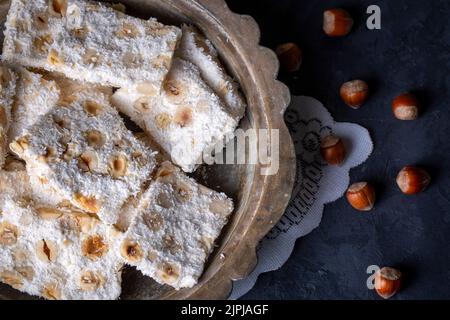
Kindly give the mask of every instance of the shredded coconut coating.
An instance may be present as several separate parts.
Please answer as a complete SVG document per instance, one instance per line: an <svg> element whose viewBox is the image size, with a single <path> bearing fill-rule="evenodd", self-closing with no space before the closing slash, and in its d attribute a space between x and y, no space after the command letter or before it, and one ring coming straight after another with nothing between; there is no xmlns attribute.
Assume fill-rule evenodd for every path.
<svg viewBox="0 0 450 320"><path fill-rule="evenodd" d="M48 112L57 104L65 104L70 103L70 99L80 92L84 92L88 91L93 94L100 92L109 97L113 94L111 88L92 85L78 82L65 77L59 74L53 73L51 74L42 70L35 70L31 71L21 68L19 72L19 77L17 83L17 89L14 106L12 112L12 122L8 134L10 142L22 134L24 130L34 124L40 117Z"/></svg>
<svg viewBox="0 0 450 320"><path fill-rule="evenodd" d="M121 269L123 265L116 252L121 235L118 231L83 212L77 211L72 208L58 208L42 206L24 199L14 198L10 195L2 194L0 198L0 208L2 213L0 217L0 280L16 289L29 294L51 299L117 299L121 292Z"/></svg>
<svg viewBox="0 0 450 320"><path fill-rule="evenodd" d="M8 67L0 65L0 168L2 168L5 162L5 158L7 153L7 133L10 127L12 119L11 114L12 107L14 102L14 98L16 93L17 79L18 77L16 73Z"/></svg>
<svg viewBox="0 0 450 320"><path fill-rule="evenodd" d="M143 190L136 195L128 199L124 206L120 209L119 217L115 225L118 229L124 232L128 229L132 221L137 213L137 208L140 199L142 195L142 191L147 188L143 188ZM155 157L156 162L158 167L164 162L169 160L170 158L164 151L153 139L143 132L134 132L134 136L147 147L158 152Z"/></svg>
<svg viewBox="0 0 450 320"><path fill-rule="evenodd" d="M203 272L205 262L214 247L214 242L219 235L233 209L233 203L225 194L216 192L200 185L183 173L169 162L164 162L158 171L156 181L152 182L141 198L137 207L138 213L125 235L120 247L120 253L127 263L134 266L144 274L151 277L161 284L167 284L177 289L194 286Z"/></svg>
<svg viewBox="0 0 450 320"><path fill-rule="evenodd" d="M8 133L9 141L12 141L19 136L23 134L24 130L34 124L39 118L41 116L51 110L57 102L60 96L60 90L54 81L45 80L42 75L31 72L23 68L20 68L15 103L12 112L12 122Z"/></svg>
<svg viewBox="0 0 450 320"><path fill-rule="evenodd" d="M136 83L148 81L159 87L170 67L175 49L182 32L178 27L162 25L154 19L144 20L128 16L102 3L77 0L12 0L6 24L5 39L3 49L3 60L27 66L60 72L69 78L116 87L128 87Z"/></svg>
<svg viewBox="0 0 450 320"><path fill-rule="evenodd" d="M27 162L29 174L46 179L48 186L55 190L62 198L70 200L72 204L88 212L97 214L104 223L113 224L117 221L119 210L128 198L138 193L141 189L142 184L149 178L155 166L155 153L138 141L125 127L122 120L115 109L109 106L108 97L99 92L95 93L84 91L78 93L70 102L68 106L59 105L43 116L32 126L26 129L23 135L10 144L10 149Z"/></svg>
<svg viewBox="0 0 450 320"><path fill-rule="evenodd" d="M204 80L225 103L228 108L229 113L239 121L244 115L246 107L246 103L242 95L239 90L239 84L229 76L221 62L217 51L209 40L194 27L185 24L182 28L182 36L179 47L176 52L177 56L194 64L199 68L201 75Z"/></svg>
<svg viewBox="0 0 450 320"><path fill-rule="evenodd" d="M163 89L159 92L149 84L137 85L127 88L122 88L115 92L112 98L112 104L118 108L121 112L127 115L162 147L174 163L178 165L186 172L193 172L203 160L203 154L213 150L216 144L230 138L238 124L237 120L228 113L223 102L205 83L201 78L198 68L189 62L175 57L172 68L163 84Z"/></svg>

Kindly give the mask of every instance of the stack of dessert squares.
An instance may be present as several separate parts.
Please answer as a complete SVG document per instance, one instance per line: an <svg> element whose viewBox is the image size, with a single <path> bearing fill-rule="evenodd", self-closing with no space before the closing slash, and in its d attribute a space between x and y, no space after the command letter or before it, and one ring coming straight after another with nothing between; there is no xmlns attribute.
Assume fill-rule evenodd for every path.
<svg viewBox="0 0 450 320"><path fill-rule="evenodd" d="M233 210L233 201L224 194L212 190L200 184L185 174L195 171L201 162L203 154L214 149L216 145L231 137L247 107L237 84L226 72L213 45L196 28L186 25L179 27L161 24L155 19L143 20L124 14L124 7L82 0L12 0L5 25L0 84L0 281L22 292L48 299L118 299L121 293L121 272L125 265L133 266L159 283L178 289L191 287L197 284L216 241ZM142 131L128 131L121 113L130 118Z"/></svg>

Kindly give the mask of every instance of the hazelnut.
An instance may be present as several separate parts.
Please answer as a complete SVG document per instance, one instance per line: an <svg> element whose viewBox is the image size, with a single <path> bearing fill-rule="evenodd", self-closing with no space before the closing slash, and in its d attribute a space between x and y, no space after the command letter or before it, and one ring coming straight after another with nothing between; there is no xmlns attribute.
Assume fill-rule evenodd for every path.
<svg viewBox="0 0 450 320"><path fill-rule="evenodd" d="M98 116L102 112L103 108L104 107L95 101L91 100L88 100L84 102L84 109L89 116Z"/></svg>
<svg viewBox="0 0 450 320"><path fill-rule="evenodd" d="M401 282L401 273L399 270L389 267L384 267L375 273L375 290L382 298L387 299L391 297L399 290Z"/></svg>
<svg viewBox="0 0 450 320"><path fill-rule="evenodd" d="M18 272L5 270L5 271L0 272L0 280L5 283L9 285L15 289L20 289L23 285L23 278Z"/></svg>
<svg viewBox="0 0 450 320"><path fill-rule="evenodd" d="M346 195L347 199L351 206L357 210L362 211L369 211L373 208L375 201L375 192L373 187L369 183L365 182L359 182L351 185L348 189Z"/></svg>
<svg viewBox="0 0 450 320"><path fill-rule="evenodd" d="M156 276L163 282L170 285L170 284L174 284L179 278L180 272L179 267L175 265L167 262L166 262L159 264L156 270Z"/></svg>
<svg viewBox="0 0 450 320"><path fill-rule="evenodd" d="M429 174L424 170L420 168L411 166L405 166L399 173L396 179L397 184L402 192L409 195L418 193L424 190L429 184L431 179Z"/></svg>
<svg viewBox="0 0 450 320"><path fill-rule="evenodd" d="M52 65L56 65L60 66L63 65L64 62L62 57L59 54L57 50L53 49L51 49L47 57L48 63L50 63Z"/></svg>
<svg viewBox="0 0 450 320"><path fill-rule="evenodd" d="M353 80L345 83L341 86L340 91L340 95L343 101L350 107L354 109L358 109L366 101L368 96L369 90L367 83L361 80Z"/></svg>
<svg viewBox="0 0 450 320"><path fill-rule="evenodd" d="M186 106L181 106L183 107L178 107L178 108L174 116L174 122L183 127L187 126L191 124L193 119L193 112L191 108Z"/></svg>
<svg viewBox="0 0 450 320"><path fill-rule="evenodd" d="M53 16L60 17L64 17L66 14L68 5L68 1L66 0L50 0L49 3L49 11Z"/></svg>
<svg viewBox="0 0 450 320"><path fill-rule="evenodd" d="M320 149L322 157L328 164L333 165L339 165L344 161L346 154L345 146L340 138L333 135L330 135L323 138Z"/></svg>
<svg viewBox="0 0 450 320"><path fill-rule="evenodd" d="M41 293L44 298L50 300L60 300L61 298L61 291L59 286L58 283L48 283L44 288Z"/></svg>
<svg viewBox="0 0 450 320"><path fill-rule="evenodd" d="M187 89L184 84L177 80L169 78L168 78L164 81L163 86L163 90L165 91L166 97L168 100L175 104L178 104L183 102L186 98L187 93L186 91Z"/></svg>
<svg viewBox="0 0 450 320"><path fill-rule="evenodd" d="M189 201L192 196L192 191L190 187L186 184L180 182L175 188L175 196L178 200L182 202Z"/></svg>
<svg viewBox="0 0 450 320"><path fill-rule="evenodd" d="M60 218L63 214L62 212L54 208L48 207L39 207L41 208L37 208L36 210L39 216L40 217L45 220L54 220Z"/></svg>
<svg viewBox="0 0 450 320"><path fill-rule="evenodd" d="M97 213L99 212L101 208L101 204L99 200L98 200L93 196L84 196L83 194L79 193L75 193L74 195L74 199L77 204L83 209L90 213Z"/></svg>
<svg viewBox="0 0 450 320"><path fill-rule="evenodd" d="M172 121L172 120L171 116L167 113L163 112L155 116L155 119L157 127L161 129L165 129L169 126Z"/></svg>
<svg viewBox="0 0 450 320"><path fill-rule="evenodd" d="M88 145L92 147L97 149L101 148L104 144L105 143L105 139L103 135L100 131L96 130L90 130L85 133L85 134Z"/></svg>
<svg viewBox="0 0 450 320"><path fill-rule="evenodd" d="M87 150L80 155L78 162L78 166L82 171L87 172L93 172L97 169L99 160L96 152L95 151Z"/></svg>
<svg viewBox="0 0 450 320"><path fill-rule="evenodd" d="M116 179L125 176L127 172L128 168L128 160L125 155L121 154L117 154L110 158L108 165L109 165L109 170L112 177Z"/></svg>
<svg viewBox="0 0 450 320"><path fill-rule="evenodd" d="M91 260L95 261L99 259L106 254L108 250L108 246L102 236L98 235L92 235L83 240L82 245L82 253L83 255Z"/></svg>
<svg viewBox="0 0 450 320"><path fill-rule="evenodd" d="M89 291L93 291L104 285L105 281L104 277L98 272L92 271L86 271L81 274L81 275L79 279L79 285L82 290Z"/></svg>
<svg viewBox="0 0 450 320"><path fill-rule="evenodd" d="M353 20L349 13L343 9L337 8L333 8L335 9L330 9L325 11L323 17L323 29L325 33L329 36L334 37L338 37L347 35L350 31L353 25Z"/></svg>
<svg viewBox="0 0 450 320"><path fill-rule="evenodd" d="M136 85L136 88L137 92L146 96L155 96L158 92L158 90L153 83L149 82L144 82Z"/></svg>
<svg viewBox="0 0 450 320"><path fill-rule="evenodd" d="M162 216L160 214L156 213L151 213L143 216L144 222L149 229L156 232L160 230L164 224L164 220Z"/></svg>
<svg viewBox="0 0 450 320"><path fill-rule="evenodd" d="M0 223L0 245L9 246L15 245L19 236L19 232L18 227L6 221L4 221Z"/></svg>
<svg viewBox="0 0 450 320"><path fill-rule="evenodd" d="M290 43L286 43L279 45L276 49L276 53L280 62L281 67L287 72L295 72L299 70L302 62L302 52L300 48L294 43L288 42Z"/></svg>
<svg viewBox="0 0 450 320"><path fill-rule="evenodd" d="M409 93L404 93L395 98L392 102L392 110L396 118L400 120L412 120L417 119L419 112L419 103L416 97Z"/></svg>
<svg viewBox="0 0 450 320"><path fill-rule="evenodd" d="M57 256L58 250L57 244L55 242L48 240L43 239L39 241L38 241L36 245L36 254L39 259L44 262L50 263L55 261Z"/></svg>
<svg viewBox="0 0 450 320"><path fill-rule="evenodd" d="M127 261L135 264L140 262L142 260L143 256L143 252L141 248L138 243L134 241L129 239L125 239L122 243L121 245L120 252L123 258L125 258Z"/></svg>

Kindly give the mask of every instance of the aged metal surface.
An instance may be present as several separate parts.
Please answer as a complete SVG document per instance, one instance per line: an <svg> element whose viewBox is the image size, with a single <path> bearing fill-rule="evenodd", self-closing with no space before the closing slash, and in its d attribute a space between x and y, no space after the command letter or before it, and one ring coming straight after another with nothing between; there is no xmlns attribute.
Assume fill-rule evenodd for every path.
<svg viewBox="0 0 450 320"><path fill-rule="evenodd" d="M253 269L256 263L255 249L260 239L266 234L282 215L290 197L295 174L295 156L292 141L283 119L283 115L290 99L288 88L276 80L278 69L278 61L274 53L268 49L259 46L260 35L258 26L251 17L234 14L228 8L224 0L123 0L129 13L144 18L155 16L166 22L178 24L188 22L197 25L215 45L233 76L240 82L249 105L246 116L241 123L241 128L251 128L278 129L280 137L280 167L277 175L267 176L260 175L261 165L218 165L200 169L203 174L195 175L199 180L215 189L224 191L235 199L236 209L218 242L218 246L209 260L205 271L198 285L193 288L177 291L165 286L159 285L130 267L124 271L122 299L211 299L226 298L231 290L232 280L243 278ZM29 297L0 284L0 299L23 299Z"/></svg>

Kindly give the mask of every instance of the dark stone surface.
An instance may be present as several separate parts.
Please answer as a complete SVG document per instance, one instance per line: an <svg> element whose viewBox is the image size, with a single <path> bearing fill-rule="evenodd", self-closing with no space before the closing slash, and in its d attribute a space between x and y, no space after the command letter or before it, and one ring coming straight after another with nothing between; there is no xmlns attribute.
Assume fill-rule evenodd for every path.
<svg viewBox="0 0 450 320"><path fill-rule="evenodd" d="M407 283L395 299L415 299L450 298L450 165L450 1L446 0L339 0L322 1L300 0L228 0L229 5L234 11L252 15L261 27L263 45L273 48L282 42L293 41L300 45L304 53L303 67L295 76L280 75L280 79L288 84L293 94L305 94L319 99L327 106L336 121L347 121L360 124L369 129L375 144L374 152L367 162L351 171L351 181L364 180L372 181L379 191L376 207L371 213L359 213L350 208L344 198L326 206L323 219L319 227L310 234L298 241L291 257L280 270L261 275L256 285L244 298L251 299L378 299L375 293L366 288L366 269L370 264L399 266L407 276ZM415 196L403 196L395 185L395 175L405 164L416 164L427 168L433 176L433 183L425 193ZM332 7L342 7L351 11L356 23L353 31L348 37L335 39L324 36L321 27L323 10ZM394 119L390 109L390 102L395 95L410 90L417 93L426 108L418 121L402 122ZM358 110L349 109L339 99L338 90L341 83L354 78L367 79L372 90L369 102ZM371 31L366 28L366 8L371 4L380 5L382 12L382 30Z"/></svg>

